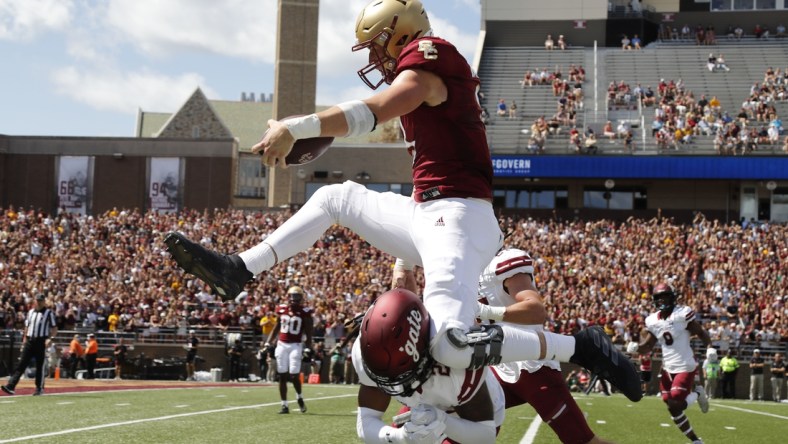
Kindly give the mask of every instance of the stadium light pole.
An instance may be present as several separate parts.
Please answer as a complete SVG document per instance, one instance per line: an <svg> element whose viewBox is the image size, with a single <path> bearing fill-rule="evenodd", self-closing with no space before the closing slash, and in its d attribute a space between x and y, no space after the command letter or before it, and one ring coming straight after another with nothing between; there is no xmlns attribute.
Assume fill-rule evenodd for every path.
<svg viewBox="0 0 788 444"><path fill-rule="evenodd" d="M598 99L598 74L597 65L598 67L597 60L597 42L595 39L593 48L594 56L594 118L595 122L598 122L598 106L599 108Z"/></svg>

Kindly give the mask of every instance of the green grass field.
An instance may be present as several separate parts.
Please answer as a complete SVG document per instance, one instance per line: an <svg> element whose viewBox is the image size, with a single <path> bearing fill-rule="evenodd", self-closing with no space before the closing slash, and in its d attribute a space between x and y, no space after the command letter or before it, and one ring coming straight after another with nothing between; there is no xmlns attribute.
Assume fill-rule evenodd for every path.
<svg viewBox="0 0 788 444"><path fill-rule="evenodd" d="M0 397L0 443L10 442L149 443L356 443L355 386L307 385L305 389L308 411L305 415L297 411L291 387L291 415L280 415L277 387L250 384L242 387L111 391L32 396ZM634 405L619 394L609 397L593 396L576 398L593 430L601 437L621 443L688 443L672 423L660 398L649 397ZM691 406L688 415L693 426L706 443L738 443L759 444L788 442L788 404L713 400L710 412L704 416L696 405ZM536 413L527 405L509 410L498 440L502 443L521 443ZM558 443L550 428L541 424L533 443ZM398 407L393 402L385 419L389 419Z"/></svg>

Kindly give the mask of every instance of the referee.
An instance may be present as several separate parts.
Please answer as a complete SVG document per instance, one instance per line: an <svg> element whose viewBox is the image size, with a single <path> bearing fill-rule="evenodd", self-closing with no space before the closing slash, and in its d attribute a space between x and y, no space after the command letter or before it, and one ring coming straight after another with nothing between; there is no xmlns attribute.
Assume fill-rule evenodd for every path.
<svg viewBox="0 0 788 444"><path fill-rule="evenodd" d="M43 386L44 376L43 369L45 357L46 340L55 336L57 332L56 320L52 311L46 307L46 296L39 293L36 297L36 308L29 311L25 323L25 330L20 361L10 378L7 385L0 387L2 391L10 395L14 395L16 385L33 358L35 358L36 368L36 389L34 396L43 394Z"/></svg>

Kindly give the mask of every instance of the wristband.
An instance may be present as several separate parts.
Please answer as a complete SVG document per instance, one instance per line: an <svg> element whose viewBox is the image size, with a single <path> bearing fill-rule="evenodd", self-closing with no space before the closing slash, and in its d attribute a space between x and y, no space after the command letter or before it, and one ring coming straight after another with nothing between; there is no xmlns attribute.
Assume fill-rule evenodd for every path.
<svg viewBox="0 0 788 444"><path fill-rule="evenodd" d="M319 117L315 114L311 114L306 116L290 118L282 121L295 140L303 139L319 137L321 134L321 123Z"/></svg>
<svg viewBox="0 0 788 444"><path fill-rule="evenodd" d="M369 108L367 104L359 100L345 102L335 105L342 110L345 116L348 128L348 132L344 137L353 137L363 135L374 131L377 124L377 118Z"/></svg>
<svg viewBox="0 0 788 444"><path fill-rule="evenodd" d="M479 318L486 320L502 321L505 313L506 309L505 307L490 306L491 305L483 304L479 303Z"/></svg>
<svg viewBox="0 0 788 444"><path fill-rule="evenodd" d="M407 261L401 258L396 258L394 266L394 270L411 271L415 270L414 269L414 264Z"/></svg>

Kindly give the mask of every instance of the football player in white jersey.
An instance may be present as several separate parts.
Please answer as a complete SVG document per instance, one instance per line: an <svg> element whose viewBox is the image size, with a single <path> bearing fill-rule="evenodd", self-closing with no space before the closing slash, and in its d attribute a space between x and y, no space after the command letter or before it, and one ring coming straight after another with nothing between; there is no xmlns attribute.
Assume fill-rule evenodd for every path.
<svg viewBox="0 0 788 444"><path fill-rule="evenodd" d="M708 412L708 400L702 385L695 386L694 381L698 371L698 365L690 344L690 336L697 336L707 348L711 346L711 338L696 319L694 310L687 306L676 304L677 296L673 288L666 283L660 283L653 288L652 297L658 311L646 317L646 327L640 343L630 342L627 346L627 353L648 353L659 342L662 349L662 368L660 376L660 388L663 400L666 404L674 422L682 432L694 443L703 443L693 430L684 412L688 406L697 400L703 413Z"/></svg>
<svg viewBox="0 0 788 444"><path fill-rule="evenodd" d="M529 403L554 431L562 443L581 444L603 444L608 443L595 435L588 425L584 415L573 398L563 378L559 362L554 360L523 361L501 364L491 367L503 389L507 408ZM483 320L508 324L515 328L541 331L548 314L534 281L534 261L526 252L518 249L506 249L499 252L485 269L480 277L479 286L479 317Z"/></svg>
<svg viewBox="0 0 788 444"><path fill-rule="evenodd" d="M360 385L358 396L357 431L359 437L367 443L428 443L445 442L484 443L494 442L498 428L504 420L504 396L500 386L488 367L476 369L458 369L446 367L436 362L428 352L432 327L429 314L418 296L402 287L381 294L364 316L360 326L360 335L352 350L352 361L358 373ZM402 427L392 427L381 421L392 397L411 409Z"/></svg>

